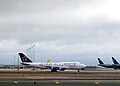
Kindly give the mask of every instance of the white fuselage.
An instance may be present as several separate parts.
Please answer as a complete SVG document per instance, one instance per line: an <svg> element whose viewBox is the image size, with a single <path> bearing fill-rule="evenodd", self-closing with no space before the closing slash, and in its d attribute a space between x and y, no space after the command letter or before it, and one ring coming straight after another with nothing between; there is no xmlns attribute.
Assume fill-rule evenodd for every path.
<svg viewBox="0 0 120 86"><path fill-rule="evenodd" d="M27 65L33 67L37 67L43 69L41 68L51 69L55 67L59 69L63 69L61 68L66 69L74 69L72 70L78 69L76 70L81 69L87 67L83 64L80 64L80 62L49 62L51 63L43 62L30 62L32 63L28 62L23 62L20 64Z"/></svg>

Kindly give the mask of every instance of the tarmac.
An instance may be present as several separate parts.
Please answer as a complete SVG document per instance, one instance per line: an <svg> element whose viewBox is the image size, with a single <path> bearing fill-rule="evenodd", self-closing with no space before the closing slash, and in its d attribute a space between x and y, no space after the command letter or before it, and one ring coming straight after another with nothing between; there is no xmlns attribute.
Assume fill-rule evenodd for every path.
<svg viewBox="0 0 120 86"><path fill-rule="evenodd" d="M54 72L49 71L51 70L39 70L23 69L19 69L21 70L15 69L0 69L0 86L58 86L56 85L61 86L120 86L120 70L108 69L102 68L104 69L90 69L82 70L79 72L75 70L69 70Z"/></svg>
<svg viewBox="0 0 120 86"><path fill-rule="evenodd" d="M87 70L82 70L79 72L78 72L75 70L68 70L64 71L52 72L49 70L38 70L22 69L19 70L15 69L0 69L0 81L42 81L57 80L120 80L120 70L106 69L107 70L103 69Z"/></svg>

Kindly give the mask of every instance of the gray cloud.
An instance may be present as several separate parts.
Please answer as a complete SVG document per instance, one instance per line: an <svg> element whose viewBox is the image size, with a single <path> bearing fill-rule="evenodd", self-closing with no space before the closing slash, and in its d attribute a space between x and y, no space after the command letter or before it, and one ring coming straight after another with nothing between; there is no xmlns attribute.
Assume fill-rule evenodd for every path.
<svg viewBox="0 0 120 86"><path fill-rule="evenodd" d="M31 0L5 0L0 2L0 51L3 53L2 56L7 55L11 56L19 52L20 51L24 51L30 46L33 44L36 44L36 56L43 56L47 58L47 57L51 56L54 60L58 60L54 57L64 56L62 57L70 57L70 60L72 60L74 56L78 57L77 60L82 60L84 63L84 60L80 57L78 56L83 56L87 58L90 56L92 59L96 59L97 56L103 56L118 55L120 41L119 36L120 38L119 32L120 34L119 26L120 28L120 21L114 21L112 17L108 17L107 15L110 15L106 12L106 8L104 13L104 4L108 5L107 4L108 0L103 0L99 1L93 0L35 0L37 1ZM66 61L66 58L62 59Z"/></svg>

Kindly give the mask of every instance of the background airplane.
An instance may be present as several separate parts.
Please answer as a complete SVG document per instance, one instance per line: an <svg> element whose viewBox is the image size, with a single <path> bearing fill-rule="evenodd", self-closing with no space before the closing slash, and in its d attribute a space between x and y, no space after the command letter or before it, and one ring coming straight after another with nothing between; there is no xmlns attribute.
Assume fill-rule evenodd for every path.
<svg viewBox="0 0 120 86"><path fill-rule="evenodd" d="M79 73L79 69L80 70L86 67L86 65L82 64L79 62L49 62L51 61L45 62L32 62L32 60L30 60L27 56L22 53L19 53L19 55L21 59L22 63L21 61L21 64L26 65L32 67L36 67L42 69L51 69L51 72L57 72L57 70L65 71L63 70L67 69L74 70L78 70Z"/></svg>
<svg viewBox="0 0 120 86"><path fill-rule="evenodd" d="M98 62L99 62L98 66L100 66L108 68L114 68L115 69L114 65L112 64L104 64L104 62L99 58L98 57Z"/></svg>
<svg viewBox="0 0 120 86"><path fill-rule="evenodd" d="M112 65L116 68L114 69L120 69L120 65L118 61L113 57L112 56L112 60L114 64Z"/></svg>

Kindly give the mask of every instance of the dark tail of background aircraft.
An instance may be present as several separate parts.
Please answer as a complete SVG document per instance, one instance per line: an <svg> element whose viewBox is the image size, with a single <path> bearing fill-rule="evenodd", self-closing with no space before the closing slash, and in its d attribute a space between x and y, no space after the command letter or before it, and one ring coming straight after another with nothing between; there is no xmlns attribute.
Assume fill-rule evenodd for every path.
<svg viewBox="0 0 120 86"><path fill-rule="evenodd" d="M112 60L114 64L119 64L115 58L113 57L112 56Z"/></svg>
<svg viewBox="0 0 120 86"><path fill-rule="evenodd" d="M102 61L102 59L101 61L99 57L98 60L99 64L104 64Z"/></svg>
<svg viewBox="0 0 120 86"><path fill-rule="evenodd" d="M21 59L22 62L32 62L29 58L22 53L19 53L19 55Z"/></svg>

